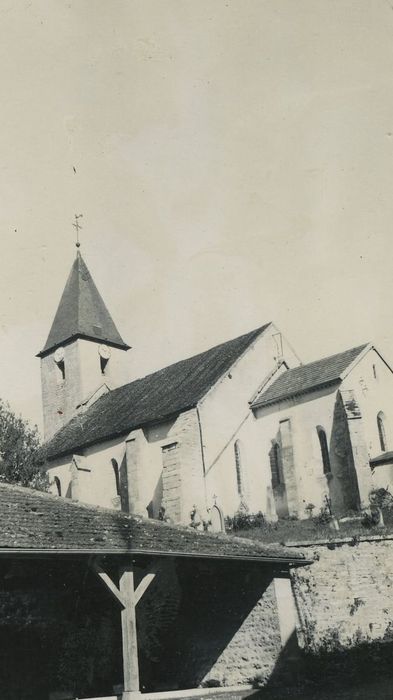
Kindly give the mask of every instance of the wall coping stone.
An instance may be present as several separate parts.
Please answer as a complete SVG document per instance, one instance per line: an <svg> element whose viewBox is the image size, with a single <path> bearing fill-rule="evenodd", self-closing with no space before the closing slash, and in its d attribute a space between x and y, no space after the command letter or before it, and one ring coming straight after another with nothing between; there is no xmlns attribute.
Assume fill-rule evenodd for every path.
<svg viewBox="0 0 393 700"><path fill-rule="evenodd" d="M357 536L329 539L326 538L318 540L287 541L283 543L284 546L289 547L299 547L339 545L349 544L354 545L360 542L376 542L389 540L393 540L393 534L387 534L385 535L373 535Z"/></svg>

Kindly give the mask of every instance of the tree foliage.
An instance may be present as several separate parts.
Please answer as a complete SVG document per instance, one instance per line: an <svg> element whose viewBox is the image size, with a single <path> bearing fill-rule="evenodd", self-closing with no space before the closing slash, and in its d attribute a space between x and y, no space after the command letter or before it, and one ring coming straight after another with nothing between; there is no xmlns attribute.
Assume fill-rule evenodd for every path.
<svg viewBox="0 0 393 700"><path fill-rule="evenodd" d="M14 483L23 486L28 486L44 490L46 486L46 477L43 470L44 458L44 451L41 445L37 426L31 426L28 422L17 416L12 412L8 404L0 400L0 482Z"/></svg>

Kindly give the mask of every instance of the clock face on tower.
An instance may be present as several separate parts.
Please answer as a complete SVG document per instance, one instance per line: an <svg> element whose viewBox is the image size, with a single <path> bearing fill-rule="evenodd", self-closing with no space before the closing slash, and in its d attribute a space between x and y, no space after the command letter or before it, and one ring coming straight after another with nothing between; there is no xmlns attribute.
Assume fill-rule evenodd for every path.
<svg viewBox="0 0 393 700"><path fill-rule="evenodd" d="M54 361L57 363L59 363L63 361L64 359L64 347L58 347L54 354Z"/></svg>
<svg viewBox="0 0 393 700"><path fill-rule="evenodd" d="M98 349L98 352L101 358L108 361L111 355L111 351L110 347L101 344Z"/></svg>

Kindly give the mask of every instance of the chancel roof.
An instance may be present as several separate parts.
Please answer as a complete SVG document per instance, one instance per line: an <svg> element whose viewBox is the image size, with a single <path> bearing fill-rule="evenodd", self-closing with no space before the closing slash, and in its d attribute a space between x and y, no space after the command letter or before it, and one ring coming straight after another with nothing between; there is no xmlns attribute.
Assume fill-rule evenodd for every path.
<svg viewBox="0 0 393 700"><path fill-rule="evenodd" d="M147 554L191 556L275 561L300 563L305 559L303 554L276 544L266 544L222 534L197 532L191 527L173 525L95 506L87 505L30 489L6 484L0 484L0 554L23 552L27 554L51 552L58 554L73 552L79 554Z"/></svg>
<svg viewBox="0 0 393 700"><path fill-rule="evenodd" d="M169 418L195 406L207 392L230 368L249 347L270 325L269 323L244 335L216 346L206 351L124 385L102 396L84 413L78 415L56 433L47 445L47 455L49 460L61 455L71 454L78 449L97 442L124 434L133 429Z"/></svg>
<svg viewBox="0 0 393 700"><path fill-rule="evenodd" d="M73 264L45 345L39 356L43 356L52 350L75 338L82 337L125 349L130 348L123 341L103 300L79 251Z"/></svg>
<svg viewBox="0 0 393 700"><path fill-rule="evenodd" d="M264 391L254 400L252 407L258 407L267 406L297 395L306 393L321 387L331 384L340 380L342 374L368 346L366 343L362 345L308 364L302 365L288 370L283 373Z"/></svg>

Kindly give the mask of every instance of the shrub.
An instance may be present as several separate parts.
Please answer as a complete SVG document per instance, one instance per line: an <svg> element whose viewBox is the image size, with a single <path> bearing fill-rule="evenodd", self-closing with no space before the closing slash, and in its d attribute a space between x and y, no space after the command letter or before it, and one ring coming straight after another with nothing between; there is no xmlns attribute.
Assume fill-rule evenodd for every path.
<svg viewBox="0 0 393 700"><path fill-rule="evenodd" d="M370 492L369 499L371 504L380 508L393 509L393 496L390 492L388 488L379 488Z"/></svg>
<svg viewBox="0 0 393 700"><path fill-rule="evenodd" d="M326 506L322 506L320 510L319 514L314 517L313 519L314 521L317 525L326 526L329 524L332 518L331 514L329 510Z"/></svg>
<svg viewBox="0 0 393 700"><path fill-rule="evenodd" d="M266 525L265 517L261 511L254 514L246 512L242 509L242 510L239 509L234 515L233 517L228 516L225 520L226 529L232 531L245 530L255 528L259 528Z"/></svg>

